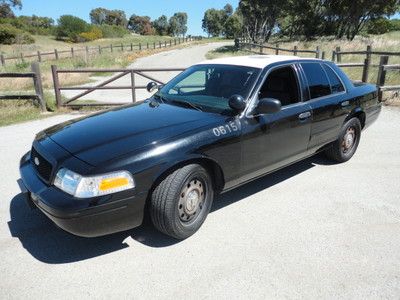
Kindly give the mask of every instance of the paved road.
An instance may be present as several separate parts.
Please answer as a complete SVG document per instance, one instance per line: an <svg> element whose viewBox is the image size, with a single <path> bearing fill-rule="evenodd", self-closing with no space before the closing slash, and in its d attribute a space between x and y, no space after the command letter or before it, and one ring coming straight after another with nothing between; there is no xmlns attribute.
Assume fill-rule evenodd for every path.
<svg viewBox="0 0 400 300"><path fill-rule="evenodd" d="M154 231L148 226L101 238L89 239L75 237L58 229L40 212L30 210L19 193L17 183L19 157L29 148L35 133L41 129L75 116L59 116L23 124L0 128L0 275L0 298L47 298L72 299L80 297L115 298L243 298L261 299L268 298L399 298L400 291L400 110L385 108L378 122L364 132L358 151L351 161L341 165L331 164L320 156L306 160L218 197L206 222L197 234L183 242L176 242Z"/></svg>
<svg viewBox="0 0 400 300"><path fill-rule="evenodd" d="M131 65L127 68L185 68L202 61L206 59L205 57L206 53L212 50L228 44L227 42L220 42L216 43L196 45L188 47L161 52L156 54L138 59ZM117 103L132 102L131 90L97 90L81 98L83 100L94 100L102 102L111 103L109 102ZM178 74L180 72L146 72L144 73L164 82L166 82ZM125 76L107 85L108 86L131 86L131 80L130 76ZM150 94L146 90L142 89L137 91L136 96L138 101L148 98ZM136 85L145 86L150 80L140 76L135 76L135 81ZM82 86L93 86L109 79L111 76L105 77L94 77L95 82L90 83ZM64 91L63 95L70 98L78 94L83 91Z"/></svg>

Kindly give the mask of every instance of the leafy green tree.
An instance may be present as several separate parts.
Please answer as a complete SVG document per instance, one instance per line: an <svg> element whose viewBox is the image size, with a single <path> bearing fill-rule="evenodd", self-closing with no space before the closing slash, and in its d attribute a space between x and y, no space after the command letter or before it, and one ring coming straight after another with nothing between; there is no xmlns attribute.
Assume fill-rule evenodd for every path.
<svg viewBox="0 0 400 300"><path fill-rule="evenodd" d="M168 18L164 15L161 16L155 20L154 20L152 24L155 30L158 35L167 35L169 31L169 27Z"/></svg>
<svg viewBox="0 0 400 300"><path fill-rule="evenodd" d="M187 31L187 23L188 17L186 13L182 12L176 12L169 20L169 28L170 34L174 36L178 36L180 35L185 36L185 35Z"/></svg>
<svg viewBox="0 0 400 300"><path fill-rule="evenodd" d="M202 22L202 27L204 31L209 35L207 36L212 36L214 37L219 36L222 34L224 27L223 29L224 24L223 15L220 10L214 9L212 9L214 8L206 10Z"/></svg>
<svg viewBox="0 0 400 300"><path fill-rule="evenodd" d="M0 18L15 18L15 16L12 10L12 8L16 8L20 9L22 8L22 4L21 0L0 0Z"/></svg>
<svg viewBox="0 0 400 300"><path fill-rule="evenodd" d="M278 19L284 15L288 4L286 0L241 0L239 3L239 11L243 17L244 33L245 35L255 42L263 42L268 41L274 30L278 22Z"/></svg>
<svg viewBox="0 0 400 300"><path fill-rule="evenodd" d="M241 17L237 14L231 14L233 15L229 16L224 25L224 28L223 32L226 38L232 39L233 38L237 38L241 36L242 32L243 23Z"/></svg>
<svg viewBox="0 0 400 300"><path fill-rule="evenodd" d="M391 19L390 22L390 31L400 31L400 19Z"/></svg>
<svg viewBox="0 0 400 300"><path fill-rule="evenodd" d="M64 15L60 17L58 21L58 25L56 29L56 37L59 39L67 39L76 42L79 40L79 34L90 30L90 25L85 22L85 21L77 17L70 15Z"/></svg>
<svg viewBox="0 0 400 300"><path fill-rule="evenodd" d="M350 0L330 0L325 3L327 10L327 14L329 19L334 23L335 29L335 34L337 38L345 37L350 40L353 40L356 35L363 29L370 19L371 20L392 15L399 10L399 0L356 0L358 1Z"/></svg>
<svg viewBox="0 0 400 300"><path fill-rule="evenodd" d="M138 16L134 14L130 17L130 18L128 22L128 29L138 34L145 35L151 35L155 33L155 31L153 27L149 16Z"/></svg>
<svg viewBox="0 0 400 300"><path fill-rule="evenodd" d="M383 34L389 32L391 29L391 22L386 18L381 17L376 19L370 20L367 24L367 33L372 34Z"/></svg>
<svg viewBox="0 0 400 300"><path fill-rule="evenodd" d="M110 10L103 8L99 7L101 8L96 8L92 10L91 9L90 15L91 23L95 25L100 25L104 24L122 26L122 27L126 27L128 20L127 22L126 16L124 11L120 10Z"/></svg>

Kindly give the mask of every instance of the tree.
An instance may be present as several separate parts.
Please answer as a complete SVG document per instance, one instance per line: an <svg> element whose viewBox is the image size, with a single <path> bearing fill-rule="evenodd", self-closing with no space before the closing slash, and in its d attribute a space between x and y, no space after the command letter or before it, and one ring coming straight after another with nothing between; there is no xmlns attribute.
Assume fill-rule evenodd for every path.
<svg viewBox="0 0 400 300"><path fill-rule="evenodd" d="M228 4L225 5L223 9L225 13L226 16L228 17L232 15L233 13L233 9L232 5L228 3Z"/></svg>
<svg viewBox="0 0 400 300"><path fill-rule="evenodd" d="M90 15L91 23L95 25L100 25L105 24L106 19L108 14L108 10L104 8L96 8L91 10Z"/></svg>
<svg viewBox="0 0 400 300"><path fill-rule="evenodd" d="M186 13L182 12L177 12L170 18L169 23L169 29L170 33L174 36L178 36L180 35L185 36L185 35L187 31L187 20L188 18Z"/></svg>
<svg viewBox="0 0 400 300"><path fill-rule="evenodd" d="M224 27L223 13L222 14L220 10L212 9L214 8L206 10L202 22L202 27L205 32L210 36L216 37L221 35L223 31Z"/></svg>
<svg viewBox="0 0 400 300"><path fill-rule="evenodd" d="M169 25L167 17L164 15L163 15L158 18L159 19L154 20L152 24L155 30L158 35L167 35L169 31Z"/></svg>
<svg viewBox="0 0 400 300"><path fill-rule="evenodd" d="M81 33L86 32L90 30L90 26L83 20L77 17L70 15L64 15L60 17L58 21L58 25L56 29L56 36L58 39L62 39L66 38L70 40L75 42L78 41L79 35Z"/></svg>
<svg viewBox="0 0 400 300"><path fill-rule="evenodd" d="M154 34L155 31L150 20L150 17L146 16L138 16L134 14L130 17L130 18L128 22L128 29L138 34L145 35L150 35Z"/></svg>
<svg viewBox="0 0 400 300"><path fill-rule="evenodd" d="M12 7L20 9L22 8L22 4L21 0L0 0L0 18L15 18L15 16L12 10Z"/></svg>
<svg viewBox="0 0 400 300"><path fill-rule="evenodd" d="M240 37L242 33L242 29L243 25L241 17L237 14L232 14L226 21L224 27L224 32L225 37L231 39Z"/></svg>
<svg viewBox="0 0 400 300"><path fill-rule="evenodd" d="M126 27L128 20L127 22L126 16L124 11L120 10L110 10L103 8L96 8L92 10L91 9L90 15L91 23L95 25L104 25L102 24L115 25L125 27Z"/></svg>
<svg viewBox="0 0 400 300"><path fill-rule="evenodd" d="M356 35L361 31L368 22L370 20L392 15L399 10L399 0L360 0L356 1L352 0L330 0L326 1L327 13L328 17L334 24L336 37L339 38L345 37L350 40L353 40Z"/></svg>
<svg viewBox="0 0 400 300"><path fill-rule="evenodd" d="M277 24L278 19L284 14L287 6L287 0L241 0L239 3L239 10L243 17L244 33L254 42L264 42L268 40L272 34Z"/></svg>

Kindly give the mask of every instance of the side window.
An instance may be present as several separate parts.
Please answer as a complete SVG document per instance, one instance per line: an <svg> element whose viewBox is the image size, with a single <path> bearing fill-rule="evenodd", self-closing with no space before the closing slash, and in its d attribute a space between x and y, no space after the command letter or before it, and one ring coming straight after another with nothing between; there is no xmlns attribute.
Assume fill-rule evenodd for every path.
<svg viewBox="0 0 400 300"><path fill-rule="evenodd" d="M277 99L281 101L282 106L284 106L296 103L300 101L298 84L297 80L297 76L294 70L291 66L285 66L272 71L268 76L262 86L259 92L259 99L266 98L273 98Z"/></svg>
<svg viewBox="0 0 400 300"><path fill-rule="evenodd" d="M323 67L327 74L330 82L332 93L332 94L337 93L344 91L344 88L340 80L336 74L330 67L325 64L323 64Z"/></svg>
<svg viewBox="0 0 400 300"><path fill-rule="evenodd" d="M310 94L311 99L312 99L328 95L331 93L330 83L329 82L325 72L319 63L300 63L305 73L308 82Z"/></svg>

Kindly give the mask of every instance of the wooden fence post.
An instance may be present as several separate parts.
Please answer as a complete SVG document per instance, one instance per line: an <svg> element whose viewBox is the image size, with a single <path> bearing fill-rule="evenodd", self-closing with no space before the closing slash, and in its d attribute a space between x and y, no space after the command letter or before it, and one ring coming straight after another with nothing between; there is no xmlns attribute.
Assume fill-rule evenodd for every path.
<svg viewBox="0 0 400 300"><path fill-rule="evenodd" d="M121 50L123 53L124 50L124 46L122 42L121 44Z"/></svg>
<svg viewBox="0 0 400 300"><path fill-rule="evenodd" d="M156 42L153 42L153 49L156 49Z"/></svg>
<svg viewBox="0 0 400 300"><path fill-rule="evenodd" d="M367 45L366 54L366 59L368 59L371 63L371 55L372 49L371 45Z"/></svg>
<svg viewBox="0 0 400 300"><path fill-rule="evenodd" d="M149 43L147 41L147 49L149 49Z"/></svg>
<svg viewBox="0 0 400 300"><path fill-rule="evenodd" d="M24 57L23 53L20 53L20 57L22 62L24 62Z"/></svg>
<svg viewBox="0 0 400 300"><path fill-rule="evenodd" d="M341 50L339 46L337 46L335 51L336 55L337 62L340 63L341 63L341 56L340 52Z"/></svg>
<svg viewBox="0 0 400 300"><path fill-rule="evenodd" d="M293 51L294 56L297 56L297 51L298 49L296 45L295 44Z"/></svg>
<svg viewBox="0 0 400 300"><path fill-rule="evenodd" d="M332 59L330 59L334 62L335 62L336 54L335 50L332 50Z"/></svg>
<svg viewBox="0 0 400 300"><path fill-rule="evenodd" d="M325 51L322 51L321 58L323 60L325 60L325 53L326 55Z"/></svg>
<svg viewBox="0 0 400 300"><path fill-rule="evenodd" d="M380 59L378 74L377 81L377 85L379 89L378 96L378 101L381 102L383 97L383 93L381 89L381 87L383 87L385 83L386 75L386 71L384 67L384 65L386 65L388 64L389 56L381 56Z"/></svg>
<svg viewBox="0 0 400 300"><path fill-rule="evenodd" d="M140 42L139 44L139 51L143 50L142 49L142 46Z"/></svg>
<svg viewBox="0 0 400 300"><path fill-rule="evenodd" d="M174 40L175 46L177 43L175 37Z"/></svg>
<svg viewBox="0 0 400 300"><path fill-rule="evenodd" d="M41 52L39 51L37 51L38 58L38 62L42 62Z"/></svg>
<svg viewBox="0 0 400 300"><path fill-rule="evenodd" d="M59 58L58 50L56 49L54 49L55 60L58 60Z"/></svg>
<svg viewBox="0 0 400 300"><path fill-rule="evenodd" d="M316 46L316 58L319 58L320 56L320 50L319 46Z"/></svg>
<svg viewBox="0 0 400 300"><path fill-rule="evenodd" d="M170 48L172 45L172 39L170 39L169 44Z"/></svg>
<svg viewBox="0 0 400 300"><path fill-rule="evenodd" d="M130 43L130 50L132 53L133 49L133 43Z"/></svg>
<svg viewBox="0 0 400 300"><path fill-rule="evenodd" d="M260 45L260 53L262 56L263 52L263 47L264 46Z"/></svg>
<svg viewBox="0 0 400 300"><path fill-rule="evenodd" d="M276 49L275 54L278 55L279 55L279 44L276 44Z"/></svg>
<svg viewBox="0 0 400 300"><path fill-rule="evenodd" d="M33 80L36 94L38 98L39 104L42 111L42 112L46 111L46 107L44 98L42 82L41 74L39 64L38 62L35 62L31 64L31 69L34 74Z"/></svg>
<svg viewBox="0 0 400 300"><path fill-rule="evenodd" d="M368 82L369 71L370 63L370 58L368 57L364 60L364 64L362 74L362 82Z"/></svg>
<svg viewBox="0 0 400 300"><path fill-rule="evenodd" d="M71 47L71 57L74 58L74 49L75 48Z"/></svg>
<svg viewBox="0 0 400 300"><path fill-rule="evenodd" d="M3 54L1 54L0 57L0 59L2 66L5 66L5 58Z"/></svg>
<svg viewBox="0 0 400 300"><path fill-rule="evenodd" d="M57 108L59 108L62 106L62 102L60 90L58 74L56 65L52 65L51 68L52 72L53 82L54 87L55 95L56 100Z"/></svg>
<svg viewBox="0 0 400 300"><path fill-rule="evenodd" d="M159 48L161 49L162 48L162 44L160 40L159 42Z"/></svg>
<svg viewBox="0 0 400 300"><path fill-rule="evenodd" d="M110 48L112 54L113 51L113 45L111 43Z"/></svg>
<svg viewBox="0 0 400 300"><path fill-rule="evenodd" d="M103 53L102 52L102 49L100 45L99 44L98 49L99 54Z"/></svg>

